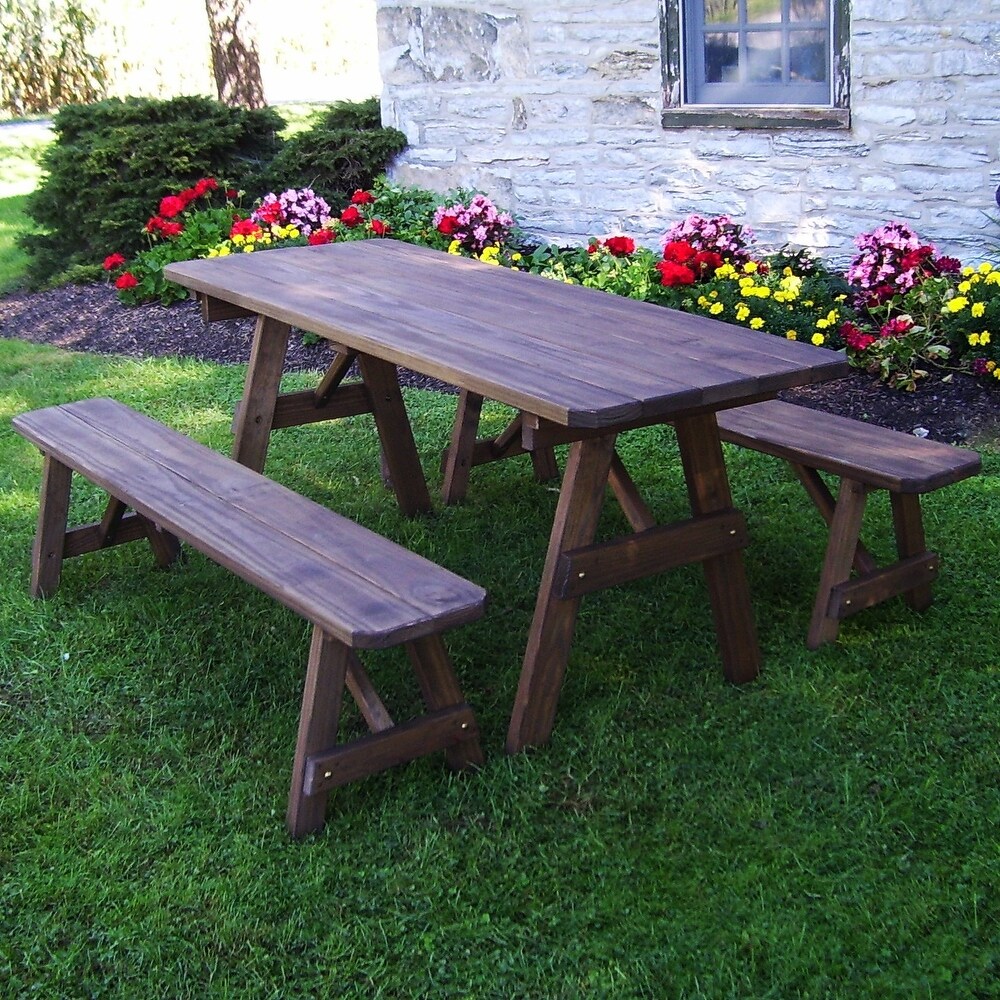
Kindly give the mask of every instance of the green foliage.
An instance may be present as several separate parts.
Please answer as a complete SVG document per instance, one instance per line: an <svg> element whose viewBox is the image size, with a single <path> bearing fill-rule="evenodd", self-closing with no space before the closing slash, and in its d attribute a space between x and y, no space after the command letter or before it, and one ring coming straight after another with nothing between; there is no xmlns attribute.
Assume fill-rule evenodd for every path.
<svg viewBox="0 0 1000 1000"><path fill-rule="evenodd" d="M88 46L95 24L82 5L62 0L0 0L0 101L0 110L17 117L50 112L65 104L97 101L106 93L107 75L102 57L91 55Z"/></svg>
<svg viewBox="0 0 1000 1000"><path fill-rule="evenodd" d="M166 101L145 99L109 100L88 106L71 105L60 110L53 121L57 139L43 154L44 181L28 202L28 213L44 231L26 235L22 243L32 258L28 278L33 284L43 284L75 264L93 263L116 251L128 255L143 247L143 229L151 210L163 196L208 175L237 186L255 188L262 171L280 146L281 117L273 109L251 110L230 108L206 97L184 97Z"/></svg>
<svg viewBox="0 0 1000 1000"><path fill-rule="evenodd" d="M390 162L406 145L405 135L395 129L382 127L378 99L371 98L360 102L340 102L318 115L314 125L288 139L267 170L262 189L278 191L288 188L311 188L324 196L332 205L346 201L355 189L369 189Z"/></svg>

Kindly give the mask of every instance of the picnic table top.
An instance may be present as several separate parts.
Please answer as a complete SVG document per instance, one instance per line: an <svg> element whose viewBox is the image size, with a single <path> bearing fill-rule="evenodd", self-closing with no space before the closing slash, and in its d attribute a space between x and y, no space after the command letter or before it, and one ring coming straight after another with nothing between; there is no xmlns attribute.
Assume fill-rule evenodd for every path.
<svg viewBox="0 0 1000 1000"><path fill-rule="evenodd" d="M680 413L733 406L798 385L829 380L849 374L845 358L830 351L691 314L391 240L371 240L234 255L170 264L165 276L193 290L327 338L343 346L421 372L568 427L596 428L669 419Z"/></svg>

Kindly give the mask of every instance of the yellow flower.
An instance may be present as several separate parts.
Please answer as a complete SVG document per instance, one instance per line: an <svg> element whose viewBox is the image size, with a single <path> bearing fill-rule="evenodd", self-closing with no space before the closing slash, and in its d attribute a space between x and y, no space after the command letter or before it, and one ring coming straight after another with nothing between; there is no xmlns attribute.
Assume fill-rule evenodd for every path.
<svg viewBox="0 0 1000 1000"><path fill-rule="evenodd" d="M992 373L995 378L1000 379L1000 367L995 367Z"/></svg>
<svg viewBox="0 0 1000 1000"><path fill-rule="evenodd" d="M979 341L980 345L988 345L991 341L991 337L989 331L982 331L979 336Z"/></svg>
<svg viewBox="0 0 1000 1000"><path fill-rule="evenodd" d="M816 321L816 329L823 329L827 328L830 324L827 318L821 318Z"/></svg>
<svg viewBox="0 0 1000 1000"><path fill-rule="evenodd" d="M755 287L755 282L753 278L749 277L741 277L738 282L740 288L744 290Z"/></svg>
<svg viewBox="0 0 1000 1000"><path fill-rule="evenodd" d="M956 296L947 302L946 305L947 310L953 313L961 312L968 304L968 299L963 296Z"/></svg>
<svg viewBox="0 0 1000 1000"><path fill-rule="evenodd" d="M971 315L975 318L979 318L983 316L985 312L985 303L981 302L974 302L971 307Z"/></svg>
<svg viewBox="0 0 1000 1000"><path fill-rule="evenodd" d="M459 255L461 251L461 244L459 240L455 239L449 245L447 250L448 254Z"/></svg>
<svg viewBox="0 0 1000 1000"><path fill-rule="evenodd" d="M698 306L704 309L708 308L710 304L710 300L706 296L702 294L697 300Z"/></svg>
<svg viewBox="0 0 1000 1000"><path fill-rule="evenodd" d="M728 262L724 262L715 272L717 277L724 278L735 274L735 268Z"/></svg>
<svg viewBox="0 0 1000 1000"><path fill-rule="evenodd" d="M991 271L985 278L987 284L1000 284L1000 269Z"/></svg>
<svg viewBox="0 0 1000 1000"><path fill-rule="evenodd" d="M994 372L997 368L997 364L991 360L986 363L986 368L988 372Z"/></svg>
<svg viewBox="0 0 1000 1000"><path fill-rule="evenodd" d="M963 276L970 276L975 273L974 269L970 265L962 268L961 272Z"/></svg>
<svg viewBox="0 0 1000 1000"><path fill-rule="evenodd" d="M971 289L972 285L971 281L967 280L959 283L957 287L958 291L963 294L967 294Z"/></svg>
<svg viewBox="0 0 1000 1000"><path fill-rule="evenodd" d="M749 261L743 266L744 273L748 274L752 274L757 272L758 268L758 264L753 261Z"/></svg>
<svg viewBox="0 0 1000 1000"><path fill-rule="evenodd" d="M982 262L978 268L978 272L983 275L987 275L994 271L992 264L988 262Z"/></svg>
<svg viewBox="0 0 1000 1000"><path fill-rule="evenodd" d="M760 317L755 317L751 320L749 325L751 329L757 330L761 329L764 325L764 320Z"/></svg>
<svg viewBox="0 0 1000 1000"><path fill-rule="evenodd" d="M724 310L724 304L720 302L715 302L710 306L709 311L711 315L717 315L721 314Z"/></svg>
<svg viewBox="0 0 1000 1000"><path fill-rule="evenodd" d="M479 256L479 260L483 262L495 265L499 265L500 248L497 246L489 246L484 248Z"/></svg>
<svg viewBox="0 0 1000 1000"><path fill-rule="evenodd" d="M825 341L825 336L820 333L814 333L811 339L812 344L816 346L821 346Z"/></svg>
<svg viewBox="0 0 1000 1000"><path fill-rule="evenodd" d="M223 256L230 255L231 251L230 247L226 245L222 245L218 250L218 255Z"/></svg>
<svg viewBox="0 0 1000 1000"><path fill-rule="evenodd" d="M970 346L978 346L980 342L980 335L976 333L969 334L967 339Z"/></svg>
<svg viewBox="0 0 1000 1000"><path fill-rule="evenodd" d="M750 315L750 310L744 303L740 303L736 308L735 317L738 322L744 322Z"/></svg>
<svg viewBox="0 0 1000 1000"><path fill-rule="evenodd" d="M523 258L522 253L516 252L511 255L511 260L516 263L521 261Z"/></svg>
<svg viewBox="0 0 1000 1000"><path fill-rule="evenodd" d="M794 329L786 330L785 335L786 339L793 340L797 340L798 334Z"/></svg>

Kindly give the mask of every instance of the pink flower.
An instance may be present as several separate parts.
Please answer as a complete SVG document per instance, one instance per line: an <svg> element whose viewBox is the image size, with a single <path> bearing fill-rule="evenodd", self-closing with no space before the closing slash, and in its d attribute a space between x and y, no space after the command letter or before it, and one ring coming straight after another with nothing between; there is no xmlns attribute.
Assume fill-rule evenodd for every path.
<svg viewBox="0 0 1000 1000"><path fill-rule="evenodd" d="M110 271L125 264L126 260L122 254L118 253L113 253L105 258L102 266L105 271Z"/></svg>
<svg viewBox="0 0 1000 1000"><path fill-rule="evenodd" d="M115 282L115 287L119 290L125 290L134 288L138 285L138 281L132 273L125 271Z"/></svg>

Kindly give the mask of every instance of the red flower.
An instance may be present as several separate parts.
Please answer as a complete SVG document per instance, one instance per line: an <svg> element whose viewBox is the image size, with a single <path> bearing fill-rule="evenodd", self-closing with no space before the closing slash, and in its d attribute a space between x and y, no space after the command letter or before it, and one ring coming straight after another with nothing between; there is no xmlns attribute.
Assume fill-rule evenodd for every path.
<svg viewBox="0 0 1000 1000"><path fill-rule="evenodd" d="M201 197L210 192L218 189L218 183L213 177L199 179L195 184L193 189L196 197Z"/></svg>
<svg viewBox="0 0 1000 1000"><path fill-rule="evenodd" d="M684 264L691 260L696 256L696 252L693 246L686 241L672 241L665 245L663 254L664 260L679 264Z"/></svg>
<svg viewBox="0 0 1000 1000"><path fill-rule="evenodd" d="M879 332L879 336L884 338L897 337L902 336L911 330L913 326L912 321L907 317L896 317L882 325Z"/></svg>
<svg viewBox="0 0 1000 1000"><path fill-rule="evenodd" d="M375 201L375 197L369 192L361 189L357 189L350 198L351 204L356 205L370 204Z"/></svg>
<svg viewBox="0 0 1000 1000"><path fill-rule="evenodd" d="M162 198L159 208L159 215L164 218L171 218L183 212L187 206L183 197L173 195Z"/></svg>
<svg viewBox="0 0 1000 1000"><path fill-rule="evenodd" d="M184 226L181 222L161 221L160 232L164 237L174 237L181 234L184 230Z"/></svg>
<svg viewBox="0 0 1000 1000"><path fill-rule="evenodd" d="M659 262L655 265L661 276L661 284L665 286L686 285L695 283L695 274L690 268L675 262L667 260Z"/></svg>
<svg viewBox="0 0 1000 1000"><path fill-rule="evenodd" d="M592 240L588 245L586 249L587 249L588 254L594 254L599 250L601 245L600 241L596 241L596 242Z"/></svg>
<svg viewBox="0 0 1000 1000"><path fill-rule="evenodd" d="M106 271L110 271L120 266L125 264L126 260L122 254L118 253L113 253L105 258L103 264L103 269Z"/></svg>
<svg viewBox="0 0 1000 1000"><path fill-rule="evenodd" d="M236 219L233 224L230 231L230 238L237 236L251 236L255 237L262 234L262 228L255 222L251 219Z"/></svg>
<svg viewBox="0 0 1000 1000"><path fill-rule="evenodd" d="M259 221L269 224L281 224L284 220L282 207L278 201L263 204L253 213Z"/></svg>
<svg viewBox="0 0 1000 1000"><path fill-rule="evenodd" d="M120 290L125 290L133 288L138 285L138 281L132 273L125 271L115 282L115 287Z"/></svg>
<svg viewBox="0 0 1000 1000"><path fill-rule="evenodd" d="M438 231L444 235L449 236L455 233L459 227L459 223L455 215L445 214L441 219L437 227Z"/></svg>
<svg viewBox="0 0 1000 1000"><path fill-rule="evenodd" d="M179 193L177 196L184 204L185 208L198 197L197 193L194 188L187 188Z"/></svg>
<svg viewBox="0 0 1000 1000"><path fill-rule="evenodd" d="M875 342L876 338L871 334L865 332L860 329L853 323L849 322L845 322L840 326L839 333L849 348L858 351L862 351Z"/></svg>
<svg viewBox="0 0 1000 1000"><path fill-rule="evenodd" d="M239 191L232 188L226 189L226 196L228 200L236 200L239 196Z"/></svg>
<svg viewBox="0 0 1000 1000"><path fill-rule="evenodd" d="M626 236L613 236L608 238L604 241L604 245L612 255L621 257L634 253L636 248L634 240Z"/></svg>
<svg viewBox="0 0 1000 1000"><path fill-rule="evenodd" d="M387 223L380 219L376 218L371 220L370 227L372 232L377 236L387 236L391 231L391 226Z"/></svg>
<svg viewBox="0 0 1000 1000"><path fill-rule="evenodd" d="M145 231L148 233L154 233L160 231L164 224L164 220L158 216L153 216L148 221L145 227Z"/></svg>
<svg viewBox="0 0 1000 1000"><path fill-rule="evenodd" d="M349 205L341 214L340 219L343 224L350 228L352 228L364 221L361 212L353 205Z"/></svg>
<svg viewBox="0 0 1000 1000"><path fill-rule="evenodd" d="M700 278L711 277L716 269L722 266L723 262L722 257L717 253L713 251L700 251L695 254L693 263Z"/></svg>
<svg viewBox="0 0 1000 1000"><path fill-rule="evenodd" d="M333 229L320 228L312 231L307 238L308 244L313 246L320 245L324 245L333 242L337 236Z"/></svg>

